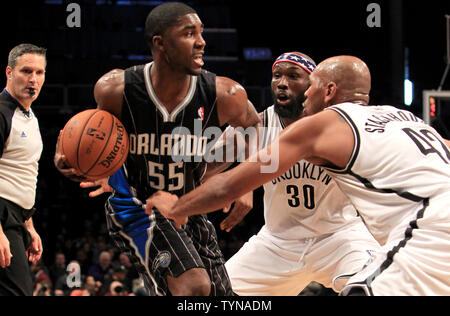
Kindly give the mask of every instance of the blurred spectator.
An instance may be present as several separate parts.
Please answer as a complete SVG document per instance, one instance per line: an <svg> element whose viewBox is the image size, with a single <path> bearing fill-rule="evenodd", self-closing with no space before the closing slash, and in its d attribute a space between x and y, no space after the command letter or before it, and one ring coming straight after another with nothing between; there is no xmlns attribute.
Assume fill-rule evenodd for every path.
<svg viewBox="0 0 450 316"><path fill-rule="evenodd" d="M105 296L130 296L130 295L122 283L118 281L113 281L110 286L110 290L109 291Z"/></svg>
<svg viewBox="0 0 450 316"><path fill-rule="evenodd" d="M33 282L33 296L52 296L52 282L44 265L42 260L40 260L31 264L30 270Z"/></svg>
<svg viewBox="0 0 450 316"><path fill-rule="evenodd" d="M112 279L110 283L110 284L115 281L118 281L122 283L125 289L129 292L131 292L131 279L130 281L127 277L128 270L122 265L120 265L115 267L114 266L113 271Z"/></svg>
<svg viewBox="0 0 450 316"><path fill-rule="evenodd" d="M34 288L33 295L34 296L53 296L52 293L52 287L49 281L49 278L48 280L44 280L40 282L37 283Z"/></svg>
<svg viewBox="0 0 450 316"><path fill-rule="evenodd" d="M92 250L93 255L92 258L92 264L96 264L98 263L98 259L100 256L100 255L102 252L107 250L107 243L104 236L97 236L97 242L93 245Z"/></svg>
<svg viewBox="0 0 450 316"><path fill-rule="evenodd" d="M99 254L98 264L95 264L90 267L88 273L89 276L93 276L95 280L101 282L103 286L102 285L102 289L105 293L109 290L107 285L109 285L112 279L113 270L111 254L107 251L104 251Z"/></svg>
<svg viewBox="0 0 450 316"><path fill-rule="evenodd" d="M100 282L95 280L93 276L87 276L84 283L83 289L76 289L71 291L70 296L97 296L101 295L101 284Z"/></svg>
<svg viewBox="0 0 450 316"><path fill-rule="evenodd" d="M89 272L92 266L93 266L92 261L90 261L84 249L81 248L76 250L75 259L79 264L81 268L81 273L85 275L90 274Z"/></svg>
<svg viewBox="0 0 450 316"><path fill-rule="evenodd" d="M143 278L138 278L140 279L135 279L133 280L132 291L135 296L148 296L147 290L145 289L143 280L141 279Z"/></svg>
<svg viewBox="0 0 450 316"><path fill-rule="evenodd" d="M63 252L57 252L55 256L55 260L53 264L49 267L49 275L52 282L52 284L56 284L57 280L66 273L66 258Z"/></svg>
<svg viewBox="0 0 450 316"><path fill-rule="evenodd" d="M130 291L134 292L133 289L133 283L134 281L139 279L140 277L138 272L134 265L131 262L129 258L126 254L120 252L119 257L119 263L126 268L127 271L125 280L123 281L125 285Z"/></svg>
<svg viewBox="0 0 450 316"><path fill-rule="evenodd" d="M54 288L54 295L57 296L69 296L71 291L73 290L73 288L69 288L67 284L67 278L68 274L65 274L61 276L56 280Z"/></svg>
<svg viewBox="0 0 450 316"><path fill-rule="evenodd" d="M31 264L31 269L33 284L33 288L36 288L38 283L45 283L51 286L52 282L45 267L44 268L43 262L44 261L40 260L36 262Z"/></svg>

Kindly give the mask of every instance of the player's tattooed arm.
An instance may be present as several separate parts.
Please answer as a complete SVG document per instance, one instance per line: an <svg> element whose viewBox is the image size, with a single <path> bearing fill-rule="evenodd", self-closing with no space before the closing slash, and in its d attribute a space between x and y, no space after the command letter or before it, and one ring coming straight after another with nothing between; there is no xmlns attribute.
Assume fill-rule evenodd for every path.
<svg viewBox="0 0 450 316"><path fill-rule="evenodd" d="M217 103L218 115L221 127L230 124L230 126L216 143L212 150L211 154L215 155L222 154L221 162L215 161L208 163L207 173L204 178L208 178L212 175L222 172L229 168L237 159L238 155L243 155L238 150L237 146L238 142L242 141L242 137L236 131L233 127L242 127L241 131L249 127L258 127L261 121L258 114L250 100L248 100L247 94L244 88L236 82L226 77L217 77L216 81ZM241 151L244 147L248 153L248 146L241 146ZM243 142L248 142L245 138ZM246 153L245 158L249 157Z"/></svg>
<svg viewBox="0 0 450 316"><path fill-rule="evenodd" d="M269 160L260 158L267 157L263 152L256 153L248 160L231 170L217 175L211 178L203 185L177 199L172 199L170 205L166 202L169 193L164 192L150 198L147 205L147 212L151 212L149 205L156 206L160 210L164 207L163 215L174 220L179 224L185 223L188 216L212 212L228 205L241 196L282 175L299 160L316 160L328 161L334 165L342 168L347 165L353 152L354 144L353 132L349 125L340 121L338 112L333 111L323 111L315 115L298 121L286 128L264 151L270 154Z"/></svg>
<svg viewBox="0 0 450 316"><path fill-rule="evenodd" d="M229 124L234 127L241 127L246 128L252 126L256 126L260 121L258 114L252 103L248 99L245 89L238 83L226 77L217 77L216 81L217 97L217 103L219 119L221 125Z"/></svg>

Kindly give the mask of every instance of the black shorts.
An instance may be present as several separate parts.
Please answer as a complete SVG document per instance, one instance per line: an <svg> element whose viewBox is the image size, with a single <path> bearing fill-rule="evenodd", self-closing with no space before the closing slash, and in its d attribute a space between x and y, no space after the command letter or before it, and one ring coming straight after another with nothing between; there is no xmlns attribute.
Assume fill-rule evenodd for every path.
<svg viewBox="0 0 450 316"><path fill-rule="evenodd" d="M28 261L26 254L26 250L31 242L31 237L23 222L28 219L27 211L15 204L7 200L0 198L0 220L4 234L6 235L10 244L10 250L12 255L10 267L0 268L0 296L32 296L33 292L31 274Z"/></svg>
<svg viewBox="0 0 450 316"><path fill-rule="evenodd" d="M156 209L151 216L146 215L143 207L130 208L117 206L116 201L107 200L106 208L108 227L111 236L121 251L127 254L138 270L150 295L165 295L169 293L166 275L176 277L193 268L202 268L206 270L211 280L211 296L228 296L233 295L229 278L225 268L225 261L218 244L216 231L213 224L203 215L191 216L188 223L182 230L175 228L172 222L163 217Z"/></svg>

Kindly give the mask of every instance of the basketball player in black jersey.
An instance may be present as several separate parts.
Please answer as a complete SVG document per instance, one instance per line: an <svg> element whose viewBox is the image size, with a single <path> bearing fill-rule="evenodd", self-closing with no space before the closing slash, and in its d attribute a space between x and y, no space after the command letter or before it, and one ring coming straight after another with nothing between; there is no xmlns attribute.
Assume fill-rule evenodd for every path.
<svg viewBox="0 0 450 316"><path fill-rule="evenodd" d="M145 29L147 41L153 56L153 62L146 65L136 66L126 70L114 70L104 75L96 84L94 94L99 108L111 112L123 122L130 136L130 152L123 169L111 178L109 183L115 192L107 204L108 222L111 234L121 249L128 253L139 270L150 293L160 295L233 295L224 263L224 258L218 246L215 229L205 216L194 216L183 229L178 229L155 210L150 218L145 213L145 206L140 203L159 190L169 191L180 196L192 190L198 185L205 170L205 164L200 160L205 139L198 133L209 127L240 126L245 128L259 124L259 117L242 86L230 79L202 70L204 63L202 58L206 44L202 36L203 25L197 13L189 6L177 2L157 6L148 16ZM57 148L55 164L62 173L69 177L76 177L76 172L69 167ZM174 161L172 154L176 136L184 142L183 159ZM188 152L189 145L198 149ZM132 202L124 207L124 201Z"/></svg>

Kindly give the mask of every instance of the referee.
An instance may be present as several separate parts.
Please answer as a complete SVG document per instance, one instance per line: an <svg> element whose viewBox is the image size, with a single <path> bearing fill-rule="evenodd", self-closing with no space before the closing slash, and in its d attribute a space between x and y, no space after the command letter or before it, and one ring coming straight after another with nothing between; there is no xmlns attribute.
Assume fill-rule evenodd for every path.
<svg viewBox="0 0 450 316"><path fill-rule="evenodd" d="M32 296L32 281L28 261L37 262L42 256L42 242L34 227L32 217L35 200L38 169L38 164L43 148L38 122L31 108L32 103L38 96L45 80L46 58L46 49L30 44L22 44L17 46L10 51L6 71L7 82L6 87L0 94L0 296Z"/></svg>

